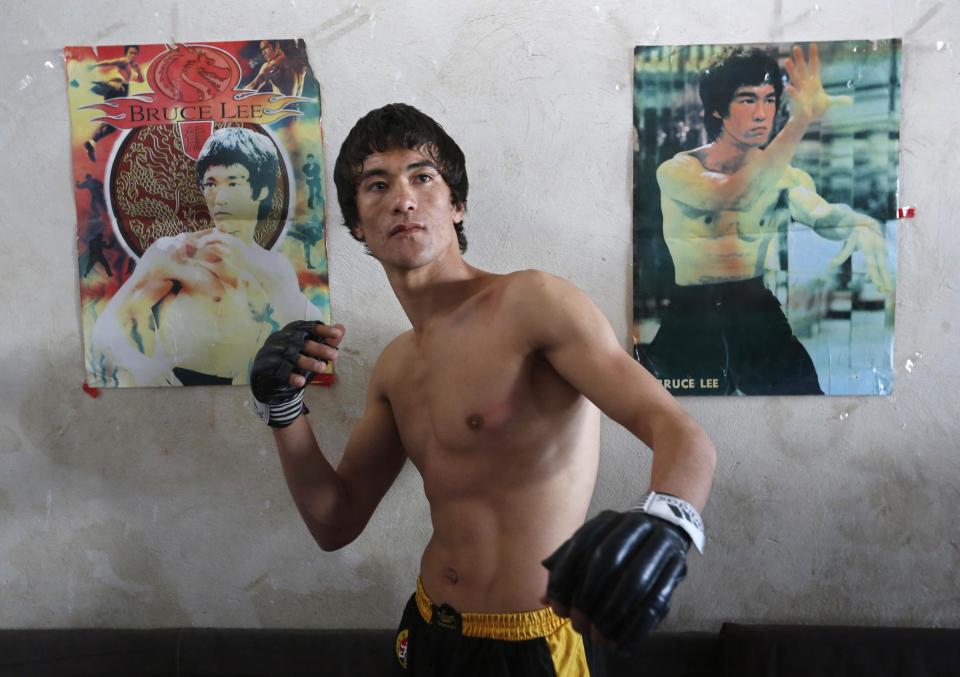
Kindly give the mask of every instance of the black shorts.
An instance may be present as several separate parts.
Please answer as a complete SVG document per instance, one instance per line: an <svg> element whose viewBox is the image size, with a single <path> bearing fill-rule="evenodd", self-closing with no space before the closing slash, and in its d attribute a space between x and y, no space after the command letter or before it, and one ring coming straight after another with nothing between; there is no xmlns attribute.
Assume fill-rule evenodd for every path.
<svg viewBox="0 0 960 677"><path fill-rule="evenodd" d="M593 646L571 627L570 620L558 617L548 608L528 612L499 614L459 613L447 605L434 606L418 579L416 592L407 603L395 640L394 675L423 677L604 677L602 649Z"/></svg>
<svg viewBox="0 0 960 677"><path fill-rule="evenodd" d="M635 346L637 358L675 395L726 395L739 391L746 395L822 394L814 364L801 342L795 337L778 300L758 277L746 280L676 288L657 334L649 346Z"/></svg>

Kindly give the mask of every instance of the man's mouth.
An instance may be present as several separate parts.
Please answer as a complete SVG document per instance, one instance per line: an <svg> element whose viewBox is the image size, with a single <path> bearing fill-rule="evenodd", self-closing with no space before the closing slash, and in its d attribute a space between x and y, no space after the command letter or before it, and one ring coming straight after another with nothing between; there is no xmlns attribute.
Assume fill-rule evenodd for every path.
<svg viewBox="0 0 960 677"><path fill-rule="evenodd" d="M419 230L423 230L423 226L417 223L403 223L395 226L390 230L389 235L392 236L411 232Z"/></svg>

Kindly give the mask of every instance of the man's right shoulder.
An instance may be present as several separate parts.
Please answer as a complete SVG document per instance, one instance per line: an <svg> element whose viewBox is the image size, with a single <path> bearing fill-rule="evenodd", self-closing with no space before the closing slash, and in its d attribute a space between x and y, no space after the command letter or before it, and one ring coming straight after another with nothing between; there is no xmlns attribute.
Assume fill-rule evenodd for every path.
<svg viewBox="0 0 960 677"><path fill-rule="evenodd" d="M703 172L704 166L700 158L697 153L701 149L695 149L690 151L682 151L661 163L657 171L659 175L661 170L688 170L695 169Z"/></svg>
<svg viewBox="0 0 960 677"><path fill-rule="evenodd" d="M389 342L383 349L378 359L378 362L391 362L412 348L414 339L414 330L411 329L400 334Z"/></svg>
<svg viewBox="0 0 960 677"><path fill-rule="evenodd" d="M414 342L414 332L412 329L401 334L389 342L382 350L375 363L370 380L371 387L375 387L382 392L386 392L390 383L395 381L398 376L402 374L405 365L409 366L413 360Z"/></svg>
<svg viewBox="0 0 960 677"><path fill-rule="evenodd" d="M665 183L677 182L686 183L692 175L700 175L706 170L701 160L696 154L699 149L691 151L682 151L664 162L657 168L656 175L658 183L663 187Z"/></svg>

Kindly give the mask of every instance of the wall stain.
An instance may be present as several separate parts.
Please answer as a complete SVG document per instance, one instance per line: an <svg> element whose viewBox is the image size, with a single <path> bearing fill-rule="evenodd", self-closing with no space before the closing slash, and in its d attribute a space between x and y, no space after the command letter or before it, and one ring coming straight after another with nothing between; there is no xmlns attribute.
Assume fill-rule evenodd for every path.
<svg viewBox="0 0 960 677"><path fill-rule="evenodd" d="M20 451L22 447L22 440L15 430L9 426L5 425L0 425L0 454L11 454Z"/></svg>

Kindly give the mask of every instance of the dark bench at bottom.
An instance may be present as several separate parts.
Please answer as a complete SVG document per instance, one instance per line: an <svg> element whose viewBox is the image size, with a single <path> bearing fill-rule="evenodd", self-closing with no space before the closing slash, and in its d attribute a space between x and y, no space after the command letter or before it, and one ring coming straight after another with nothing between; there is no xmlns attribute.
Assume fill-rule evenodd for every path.
<svg viewBox="0 0 960 677"><path fill-rule="evenodd" d="M0 675L21 677L48 676L147 677L152 676L219 677L315 675L321 677L378 677L388 675L393 656L394 633L390 630L271 630L199 628L137 630L118 629L0 630ZM719 633L658 633L635 656L609 656L609 677L886 677L960 677L960 629L876 628L811 626L778 626L725 624Z"/></svg>

